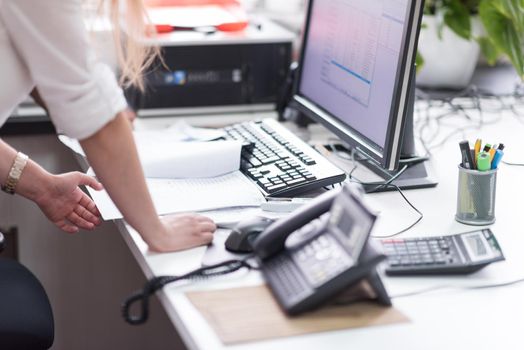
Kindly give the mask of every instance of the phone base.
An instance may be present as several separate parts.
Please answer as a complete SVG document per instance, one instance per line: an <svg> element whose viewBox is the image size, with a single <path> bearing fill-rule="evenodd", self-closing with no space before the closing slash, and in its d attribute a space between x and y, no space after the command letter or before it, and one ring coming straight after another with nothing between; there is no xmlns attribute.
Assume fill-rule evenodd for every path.
<svg viewBox="0 0 524 350"><path fill-rule="evenodd" d="M368 241L363 250L357 264L331 279L322 285L315 288L300 280L302 275L298 273L297 268L290 263L292 259L288 251L259 263L261 270L272 292L282 309L289 315L294 316L317 308L327 304L338 304L342 302L346 303L364 300L373 300L385 306L391 306L391 300L376 270L377 264L387 258L375 249L372 243ZM284 280L282 276L289 276Z"/></svg>
<svg viewBox="0 0 524 350"><path fill-rule="evenodd" d="M339 295L333 302L334 305L344 305L364 300L370 300L375 301L382 305L388 306L392 305L391 301L383 284L377 272L371 272L368 276L350 287Z"/></svg>

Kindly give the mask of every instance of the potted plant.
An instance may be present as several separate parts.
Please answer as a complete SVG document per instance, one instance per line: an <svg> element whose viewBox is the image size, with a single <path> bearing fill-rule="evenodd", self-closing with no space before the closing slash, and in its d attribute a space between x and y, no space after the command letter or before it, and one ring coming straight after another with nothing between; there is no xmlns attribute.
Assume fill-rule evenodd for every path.
<svg viewBox="0 0 524 350"><path fill-rule="evenodd" d="M420 68L417 77L417 84L421 86L437 87L461 88L468 85L477 63L481 51L488 63L494 65L502 54L507 56L521 78L524 78L524 0L426 0L424 9L423 28L420 35L417 62Z"/></svg>

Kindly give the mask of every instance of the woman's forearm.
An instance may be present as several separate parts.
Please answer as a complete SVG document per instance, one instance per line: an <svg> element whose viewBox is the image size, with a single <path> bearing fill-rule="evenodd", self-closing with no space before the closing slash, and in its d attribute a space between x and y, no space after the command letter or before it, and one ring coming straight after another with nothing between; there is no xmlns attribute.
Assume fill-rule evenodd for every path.
<svg viewBox="0 0 524 350"><path fill-rule="evenodd" d="M20 195L31 200L34 200L40 196L41 196L45 189L50 183L52 175L46 171L36 163L29 159L20 177L18 184L16 185L15 192ZM17 151L7 144L0 140L0 183L3 184L6 182L8 175L17 154Z"/></svg>
<svg viewBox="0 0 524 350"><path fill-rule="evenodd" d="M155 240L155 236L163 234L163 226L157 215L146 185L142 168L140 164L129 121L126 115L129 111L125 111L118 114L115 118L96 133L88 138L80 141L90 164L94 169L97 176L104 186L128 223L141 234L144 239L150 246Z"/></svg>

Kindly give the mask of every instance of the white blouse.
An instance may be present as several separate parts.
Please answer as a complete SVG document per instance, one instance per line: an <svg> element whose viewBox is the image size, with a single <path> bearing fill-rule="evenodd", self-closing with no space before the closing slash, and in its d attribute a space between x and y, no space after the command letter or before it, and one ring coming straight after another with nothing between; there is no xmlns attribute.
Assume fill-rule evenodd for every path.
<svg viewBox="0 0 524 350"><path fill-rule="evenodd" d="M46 104L52 121L59 132L80 140L92 135L127 107L127 103L112 71L107 65L99 61L91 47L83 19L82 0L0 0L0 127L4 123L17 105L24 100L35 86Z"/></svg>

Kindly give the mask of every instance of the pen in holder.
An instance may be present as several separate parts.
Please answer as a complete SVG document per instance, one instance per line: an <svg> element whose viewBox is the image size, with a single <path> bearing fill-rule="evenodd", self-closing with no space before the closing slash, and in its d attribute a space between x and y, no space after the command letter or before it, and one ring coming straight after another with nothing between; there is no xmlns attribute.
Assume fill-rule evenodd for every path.
<svg viewBox="0 0 524 350"><path fill-rule="evenodd" d="M495 222L495 208L496 186L497 169L483 171L467 169L458 164L459 172L458 187L456 220L464 224L477 225L487 225Z"/></svg>

